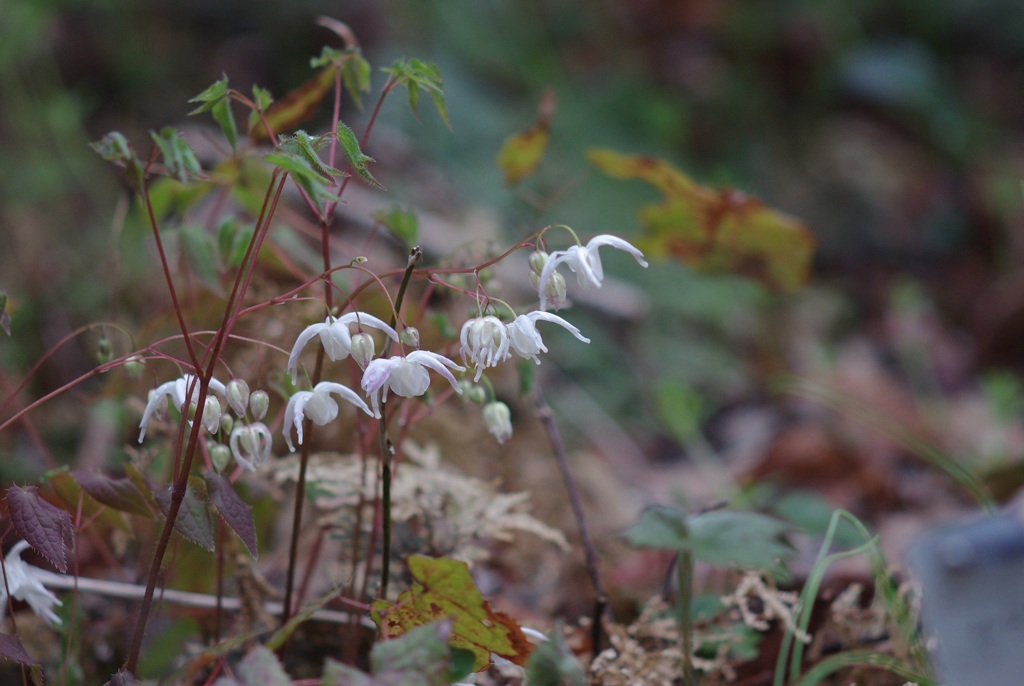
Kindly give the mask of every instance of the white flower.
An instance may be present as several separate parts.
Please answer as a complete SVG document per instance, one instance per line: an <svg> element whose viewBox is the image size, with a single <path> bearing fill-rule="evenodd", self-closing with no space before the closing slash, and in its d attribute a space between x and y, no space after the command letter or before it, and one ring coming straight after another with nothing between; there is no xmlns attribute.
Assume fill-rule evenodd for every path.
<svg viewBox="0 0 1024 686"><path fill-rule="evenodd" d="M461 344L460 353L464 362L468 364L473 363L476 367L476 373L474 381L479 381L484 368L493 367L509 357L509 333L506 325L495 316L485 316L468 320L462 327L460 337Z"/></svg>
<svg viewBox="0 0 1024 686"><path fill-rule="evenodd" d="M350 312L338 318L329 315L324 322L308 326L299 335L291 351L287 368L291 375L293 385L297 380L298 355L313 336L319 335L327 356L333 361L343 360L350 355L352 347L352 339L349 327L353 323L378 329L384 332L393 340L398 341L398 334L391 326L371 315L361 312Z"/></svg>
<svg viewBox="0 0 1024 686"><path fill-rule="evenodd" d="M197 401L199 390L199 382L197 376L186 374L180 378L167 382L150 391L147 404L139 425L140 430L139 443L143 442L147 426L151 416L166 407L167 399L172 400L176 408L184 414L187 410L186 406L190 406ZM225 395L225 385L218 380L211 378L209 386L210 390ZM209 401L204 407L204 417L209 406ZM208 394L207 401L212 398Z"/></svg>
<svg viewBox="0 0 1024 686"><path fill-rule="evenodd" d="M229 442L231 453L238 464L249 471L254 471L269 459L272 442L272 437L268 428L261 421L248 425L237 425L231 433Z"/></svg>
<svg viewBox="0 0 1024 686"><path fill-rule="evenodd" d="M465 368L445 357L433 352L416 350L406 355L373 360L367 367L360 385L371 399L375 416L380 417L379 403L386 402L389 389L399 395L405 397L421 396L428 389L430 381L427 369L429 367L443 376L457 392L461 393L461 389L454 377L445 367L464 372Z"/></svg>
<svg viewBox="0 0 1024 686"><path fill-rule="evenodd" d="M559 316L538 310L517 317L513 322L508 325L511 347L518 355L526 359L533 359L535 363L540 364L539 353L548 351L536 326L536 320L546 321L558 324L567 330L584 343L589 343L590 339L586 338L580 333L579 329Z"/></svg>
<svg viewBox="0 0 1024 686"><path fill-rule="evenodd" d="M35 613L55 625L61 625L61 620L52 609L53 605L62 606L62 602L42 584L35 574L35 568L22 560L21 553L30 546L26 541L19 541L8 553L4 560L7 585L0 584L0 618L6 608L7 591L8 587L12 597L28 603Z"/></svg>
<svg viewBox="0 0 1024 686"><path fill-rule="evenodd" d="M301 391L296 393L289 399L285 411L283 432L289 450L294 451L294 447L291 441L291 426L295 428L299 446L303 441L302 418L307 417L315 424L321 426L325 425L337 417L339 410L337 402L331 396L332 392L369 414L373 414L364 401L353 391L347 387L333 382L320 382L310 391Z"/></svg>
<svg viewBox="0 0 1024 686"><path fill-rule="evenodd" d="M630 253L641 266L646 268L648 265L640 251L625 240L611 235L603 234L591 239L585 247L577 245L564 250L552 252L544 265L539 281L541 285L540 296L540 309L546 309L547 299L546 285L559 264L566 263L577 276L579 284L586 288L599 288L603 279L603 268L598 249L605 244Z"/></svg>
<svg viewBox="0 0 1024 686"><path fill-rule="evenodd" d="M486 427L489 432L494 435L499 444L510 438L513 432L511 421L511 415L509 407L503 402L497 401L493 401L484 406L482 413L483 419Z"/></svg>

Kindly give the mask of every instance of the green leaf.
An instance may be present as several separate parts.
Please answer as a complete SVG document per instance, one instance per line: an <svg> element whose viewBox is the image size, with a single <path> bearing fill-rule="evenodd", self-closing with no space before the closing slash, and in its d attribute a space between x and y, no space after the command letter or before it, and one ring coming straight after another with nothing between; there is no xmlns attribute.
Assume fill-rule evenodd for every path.
<svg viewBox="0 0 1024 686"><path fill-rule="evenodd" d="M382 68L385 72L391 74L396 83L407 86L410 108L418 118L419 89L424 89L429 93L439 114L446 125L451 128L446 109L446 105L443 90L443 82L439 68L435 65L412 58L412 59L396 61L391 68Z"/></svg>
<svg viewBox="0 0 1024 686"><path fill-rule="evenodd" d="M276 166L289 173L298 185L304 189L317 205L321 205L325 199L333 197L329 191L330 182L302 155L283 149L279 147L275 152L265 156L264 160Z"/></svg>
<svg viewBox="0 0 1024 686"><path fill-rule="evenodd" d="M242 226L236 217L231 216L224 219L219 226L217 232L217 249L226 267L236 267L241 264L253 235L254 228L250 225Z"/></svg>
<svg viewBox="0 0 1024 686"><path fill-rule="evenodd" d="M749 569L767 570L777 574L785 572L781 563L793 554L793 549L782 537L793 529L788 523L757 513L723 510L707 512L690 517L681 509L664 506L653 506L643 512L639 521L627 530L626 537L633 546L692 551L694 558L715 566L734 566Z"/></svg>
<svg viewBox="0 0 1024 686"><path fill-rule="evenodd" d="M191 148L179 131L171 127L165 127L160 133L150 132L151 138L161 150L163 160L169 174L176 178L179 182L184 183L191 177L195 177L201 175L201 168Z"/></svg>
<svg viewBox="0 0 1024 686"><path fill-rule="evenodd" d="M226 75L188 102L201 102L199 107L188 114L192 115L207 111L211 111L213 118L217 122L233 150L236 148L237 138L237 127L231 109L231 101L228 95L228 79Z"/></svg>
<svg viewBox="0 0 1024 686"><path fill-rule="evenodd" d="M182 245L188 264L202 283L213 292L218 294L222 293L222 288L219 278L221 268L216 239L202 226L192 224L183 226L180 230Z"/></svg>
<svg viewBox="0 0 1024 686"><path fill-rule="evenodd" d="M375 160L362 152L357 138L352 130L339 120L336 132L337 138L349 162L358 175L366 181L381 190L385 190L383 186L374 178L367 168L367 164Z"/></svg>
<svg viewBox="0 0 1024 686"><path fill-rule="evenodd" d="M454 623L449 641L452 646L472 651L475 656L474 670L484 670L490 663L490 654L494 653L519 665L524 664L532 648L517 623L509 616L493 610L477 589L465 563L457 560L412 555L408 558L407 564L414 581L411 587L399 595L395 604L381 598L373 603L371 614L386 639L397 638L417 627L449 617Z"/></svg>
<svg viewBox="0 0 1024 686"><path fill-rule="evenodd" d="M664 380L657 385L656 400L657 412L662 424L680 444L686 445L699 436L703 420L703 398L694 388L672 380Z"/></svg>
<svg viewBox="0 0 1024 686"><path fill-rule="evenodd" d="M317 152L327 143L327 136L314 137L299 129L294 135L281 138L281 146L285 149L297 153L302 157L322 176L329 181L333 181L336 176L343 176L343 172L329 166L322 161Z"/></svg>
<svg viewBox="0 0 1024 686"><path fill-rule="evenodd" d="M384 226L390 233L403 242L407 249L411 249L418 244L418 220L415 212L393 205L387 210L378 210L372 214L373 218Z"/></svg>
<svg viewBox="0 0 1024 686"><path fill-rule="evenodd" d="M584 686L588 683L585 672L565 642L560 624L556 624L548 640L535 648L525 667L526 683L532 686Z"/></svg>
<svg viewBox="0 0 1024 686"><path fill-rule="evenodd" d="M236 669L238 677L245 686L291 686L291 680L280 663L276 655L264 646L258 644L240 661Z"/></svg>
<svg viewBox="0 0 1024 686"><path fill-rule="evenodd" d="M229 87L228 84L228 79L226 75L222 75L221 79L213 83L198 95L190 99L188 102L193 103L200 103L199 107L190 112L189 115L193 115L211 110L213 106L227 97Z"/></svg>
<svg viewBox="0 0 1024 686"><path fill-rule="evenodd" d="M447 640L452 629L452 621L441 621L414 628L395 640L381 641L375 644L370 655L371 668L375 676L386 676L390 679L387 683L420 683L426 686L447 686L449 669L449 648Z"/></svg>
<svg viewBox="0 0 1024 686"><path fill-rule="evenodd" d="M213 473L206 473L205 479L210 496L210 501L216 508L219 515L236 534L246 547L251 557L258 559L258 552L256 530L251 507L236 493L230 481L222 475Z"/></svg>
<svg viewBox="0 0 1024 686"><path fill-rule="evenodd" d="M368 61L364 59L358 50L351 50L341 64L343 84L356 106L362 111L361 93L370 91L371 68Z"/></svg>
<svg viewBox="0 0 1024 686"><path fill-rule="evenodd" d="M237 126L231 108L231 99L225 98L212 107L212 115L215 121L217 122L225 136L231 146L232 150L236 149L237 139Z"/></svg>
<svg viewBox="0 0 1024 686"><path fill-rule="evenodd" d="M253 101L259 109L250 111L248 123L248 128L250 132L261 124L259 112L265 112L274 101L272 96L269 90L255 85L252 86Z"/></svg>
<svg viewBox="0 0 1024 686"><path fill-rule="evenodd" d="M215 548L213 528L206 494L198 492L190 479L174 524L174 528L187 539L207 550L212 552ZM166 489L156 492L154 497L165 517L169 513L171 501L171 486Z"/></svg>
<svg viewBox="0 0 1024 686"><path fill-rule="evenodd" d="M143 169L132 147L121 133L115 131L107 134L100 140L89 144L91 148L107 161L125 165L128 182L137 193L140 189L143 176Z"/></svg>
<svg viewBox="0 0 1024 686"><path fill-rule="evenodd" d="M373 686L373 680L370 676L355 668L336 661L328 657L325 662L323 673L320 684L323 686Z"/></svg>

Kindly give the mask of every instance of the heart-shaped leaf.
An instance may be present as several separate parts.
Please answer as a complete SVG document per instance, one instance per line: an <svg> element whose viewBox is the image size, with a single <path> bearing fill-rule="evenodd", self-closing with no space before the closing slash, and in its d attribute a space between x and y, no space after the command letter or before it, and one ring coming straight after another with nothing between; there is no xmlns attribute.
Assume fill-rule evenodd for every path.
<svg viewBox="0 0 1024 686"><path fill-rule="evenodd" d="M16 530L23 539L62 573L67 572L67 555L72 546L73 527L69 513L42 499L35 487L22 488L17 486L11 486L6 492L9 512Z"/></svg>
<svg viewBox="0 0 1024 686"><path fill-rule="evenodd" d="M216 508L219 515L238 536L246 547L249 553L254 559L258 559L258 553L256 531L251 507L236 493L230 481L222 475L212 473L208 473L205 478L211 502Z"/></svg>

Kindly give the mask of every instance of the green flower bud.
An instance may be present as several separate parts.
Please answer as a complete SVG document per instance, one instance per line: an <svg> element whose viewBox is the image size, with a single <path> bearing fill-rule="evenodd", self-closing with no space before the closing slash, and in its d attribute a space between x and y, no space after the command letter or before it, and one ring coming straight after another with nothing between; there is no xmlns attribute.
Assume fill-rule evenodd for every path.
<svg viewBox="0 0 1024 686"><path fill-rule="evenodd" d="M269 405L269 396L264 390L257 390L252 392L249 398L249 408L255 421L261 421L266 415Z"/></svg>
<svg viewBox="0 0 1024 686"><path fill-rule="evenodd" d="M399 334L399 340L405 345L418 349L420 344L420 335L418 330L414 327L405 327Z"/></svg>
<svg viewBox="0 0 1024 686"><path fill-rule="evenodd" d="M214 467L218 473L222 472L229 464L233 458L232 453L228 446L218 443L210 442L208 445L208 452Z"/></svg>
<svg viewBox="0 0 1024 686"><path fill-rule="evenodd" d="M245 416L247 404L249 403L250 391L248 385L243 379L233 379L227 384L225 393L228 404L240 419Z"/></svg>

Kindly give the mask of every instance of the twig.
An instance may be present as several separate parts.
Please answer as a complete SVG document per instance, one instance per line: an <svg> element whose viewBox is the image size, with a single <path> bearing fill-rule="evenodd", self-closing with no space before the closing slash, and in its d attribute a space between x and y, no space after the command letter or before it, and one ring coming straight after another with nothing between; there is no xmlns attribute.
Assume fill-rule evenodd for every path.
<svg viewBox="0 0 1024 686"><path fill-rule="evenodd" d="M135 600L143 597L146 589L141 585L84 577L75 577L35 568L32 574L47 588L62 590L74 590L76 583L79 592L89 592L108 597ZM163 602L183 607L216 610L218 606L218 597L213 595L170 589L162 589L160 596ZM321 609L314 612L310 619L333 623L342 624L351 622L354 616L359 616L348 612ZM243 607L241 598L224 596L220 598L220 609L227 611L238 611ZM276 601L267 601L262 605L269 614L280 616L283 612L283 603ZM376 626L370 618L364 615L359 617L360 626L374 630Z"/></svg>
<svg viewBox="0 0 1024 686"><path fill-rule="evenodd" d="M555 455L579 531L584 550L586 566L596 594L591 637L595 656L600 652L603 635L603 627L602 620L607 609L608 599L601 580L596 551L587 528L577 487L569 467L564 445L548 404L536 379L533 384L538 415L547 433Z"/></svg>

